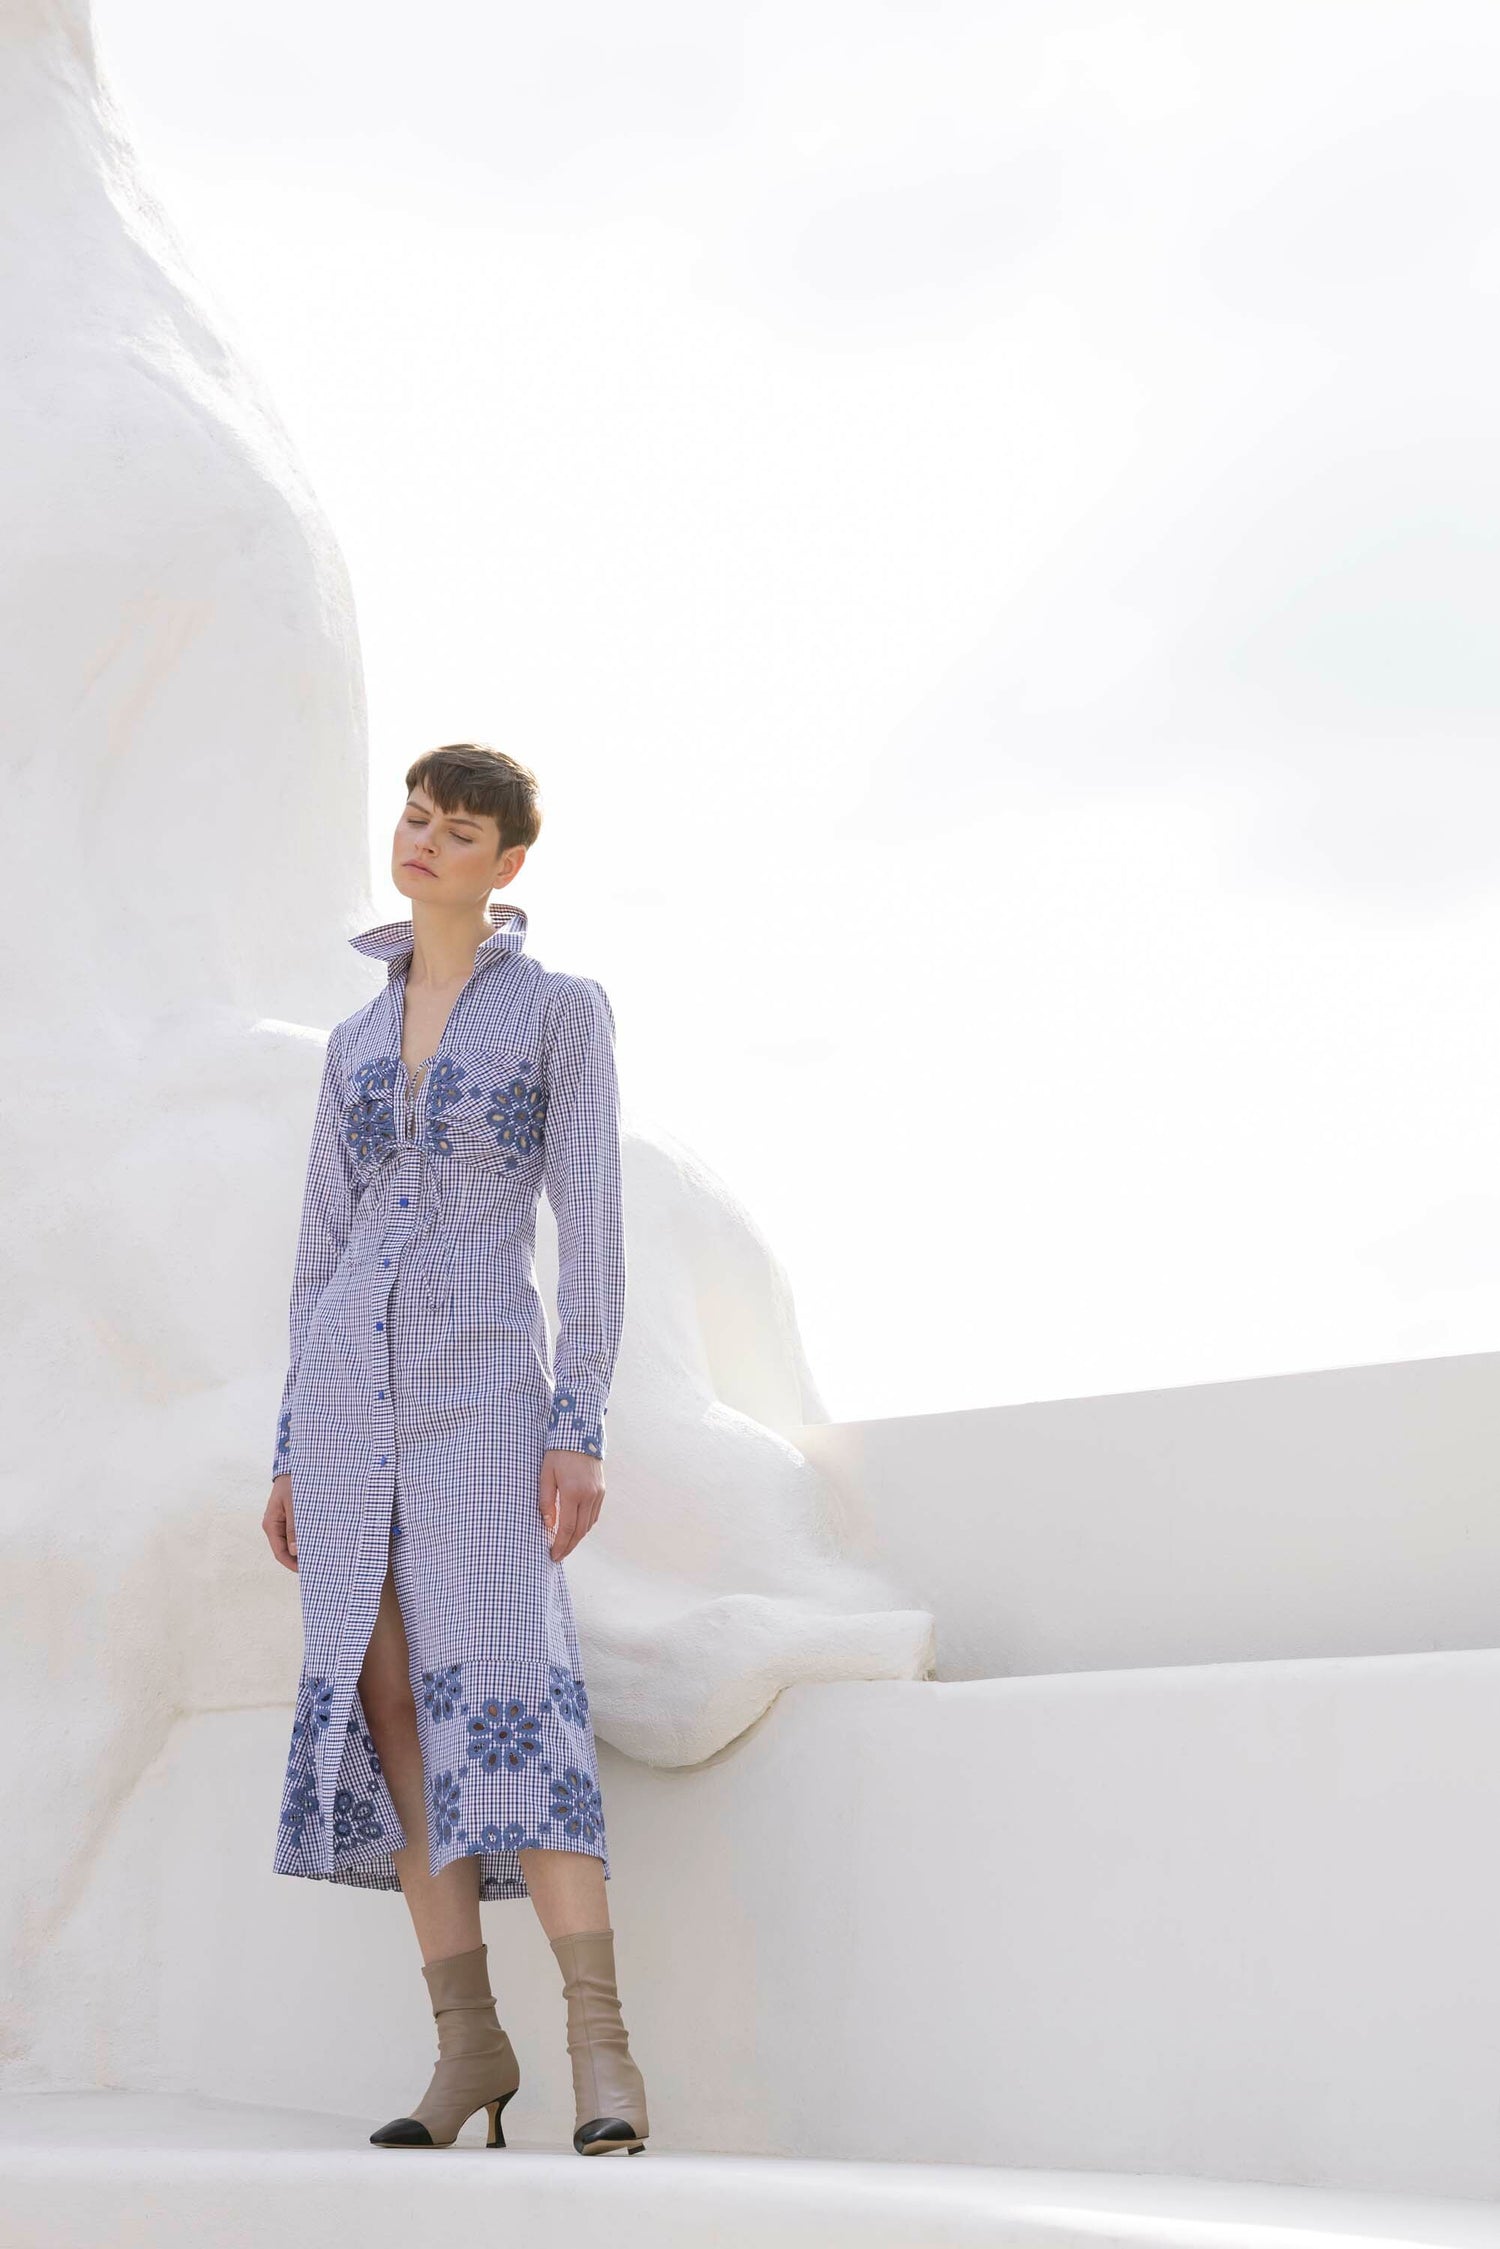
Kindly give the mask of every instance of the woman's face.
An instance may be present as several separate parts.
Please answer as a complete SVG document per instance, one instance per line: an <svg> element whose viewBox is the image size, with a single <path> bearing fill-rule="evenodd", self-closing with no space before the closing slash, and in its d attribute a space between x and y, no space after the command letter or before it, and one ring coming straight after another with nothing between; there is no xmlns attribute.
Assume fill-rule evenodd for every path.
<svg viewBox="0 0 1500 2249"><path fill-rule="evenodd" d="M510 883L525 858L525 846L515 845L500 854L498 824L492 815L462 810L443 812L420 786L412 789L393 836L391 872L395 889L410 900L423 899L450 907L483 906L493 890Z"/></svg>

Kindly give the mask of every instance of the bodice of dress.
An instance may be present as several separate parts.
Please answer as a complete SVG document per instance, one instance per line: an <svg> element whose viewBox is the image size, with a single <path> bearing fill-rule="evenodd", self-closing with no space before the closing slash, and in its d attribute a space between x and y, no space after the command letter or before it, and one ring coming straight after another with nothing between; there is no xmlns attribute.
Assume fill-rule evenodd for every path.
<svg viewBox="0 0 1500 2249"><path fill-rule="evenodd" d="M522 953L509 930L486 939L432 1054L414 1066L403 1059L404 977L411 956L398 928L366 934L360 948L390 953L387 988L330 1035L313 1135L291 1305L291 1347L273 1474L285 1472L292 1450L293 1408L303 1341L327 1297L317 1338L387 1285L443 1338L417 1379L454 1398L498 1387L531 1391L546 1408L548 1433L557 1445L603 1457L604 1415L622 1321L625 1282L618 1103L611 1003L596 980L546 971ZM536 1208L544 1188L557 1225L557 1334L551 1353L533 1262ZM364 1305L372 1322L385 1322L381 1305Z"/></svg>

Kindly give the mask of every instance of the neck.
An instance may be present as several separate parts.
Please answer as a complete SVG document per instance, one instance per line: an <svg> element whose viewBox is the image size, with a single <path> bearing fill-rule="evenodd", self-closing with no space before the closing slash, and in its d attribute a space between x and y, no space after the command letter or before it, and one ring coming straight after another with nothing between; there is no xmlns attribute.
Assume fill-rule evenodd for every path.
<svg viewBox="0 0 1500 2249"><path fill-rule="evenodd" d="M412 901L413 951L408 974L409 984L442 989L463 984L472 973L479 945L495 930L487 906L455 908L441 907Z"/></svg>

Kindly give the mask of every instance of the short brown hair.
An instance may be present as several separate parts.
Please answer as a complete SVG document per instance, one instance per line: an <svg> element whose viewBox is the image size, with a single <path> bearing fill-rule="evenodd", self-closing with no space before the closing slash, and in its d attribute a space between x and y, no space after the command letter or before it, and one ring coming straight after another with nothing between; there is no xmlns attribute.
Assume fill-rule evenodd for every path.
<svg viewBox="0 0 1500 2249"><path fill-rule="evenodd" d="M537 840L542 824L542 805L536 775L509 755L480 743L457 743L426 752L413 763L405 777L408 792L420 785L443 812L462 811L493 816L499 826L501 851L513 845L531 846Z"/></svg>

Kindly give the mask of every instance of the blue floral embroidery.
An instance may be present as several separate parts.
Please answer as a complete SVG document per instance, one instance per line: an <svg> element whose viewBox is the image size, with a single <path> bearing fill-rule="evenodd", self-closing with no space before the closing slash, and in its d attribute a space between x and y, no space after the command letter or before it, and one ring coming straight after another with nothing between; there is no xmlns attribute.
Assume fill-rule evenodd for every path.
<svg viewBox="0 0 1500 2249"><path fill-rule="evenodd" d="M291 1428L291 1411L289 1407L281 1415L277 1430L276 1449L278 1457L287 1452L290 1446Z"/></svg>
<svg viewBox="0 0 1500 2249"><path fill-rule="evenodd" d="M300 1723L309 1740L327 1727L330 1721L334 1689L332 1684L320 1675L306 1680L305 1687L307 1702L305 1712Z"/></svg>
<svg viewBox="0 0 1500 2249"><path fill-rule="evenodd" d="M494 1131L497 1144L505 1153L505 1168L516 1168L521 1158L542 1147L547 1100L545 1090L540 1084L529 1085L525 1079L516 1076L507 1085L493 1087L486 1121Z"/></svg>
<svg viewBox="0 0 1500 2249"><path fill-rule="evenodd" d="M378 1779L381 1775L383 1768L374 1739L368 1731L361 1731L361 1742L366 1754L371 1774Z"/></svg>
<svg viewBox="0 0 1500 2249"><path fill-rule="evenodd" d="M538 1755L542 1747L541 1720L515 1698L503 1703L493 1697L481 1704L479 1713L468 1720L468 1755L486 1770L523 1770L528 1760Z"/></svg>
<svg viewBox="0 0 1500 2249"><path fill-rule="evenodd" d="M602 1802L600 1790L588 1775L574 1768L569 1768L561 1780L554 1778L550 1784L552 1795L552 1813L567 1834L591 1842L599 1839L602 1832Z"/></svg>
<svg viewBox="0 0 1500 2249"><path fill-rule="evenodd" d="M528 1836L524 1822L513 1820L502 1826L491 1823L481 1830L478 1840L486 1851L494 1851L540 1847L533 1838Z"/></svg>
<svg viewBox="0 0 1500 2249"><path fill-rule="evenodd" d="M321 1824L322 1816L316 1783L310 1775L295 1784L288 1793L281 1816L281 1824L287 1831L293 1844L299 1847L302 1843L304 1826L313 1819Z"/></svg>
<svg viewBox="0 0 1500 2249"><path fill-rule="evenodd" d="M394 1109L394 1092L399 1061L389 1057L379 1057L360 1066L355 1075L356 1097L347 1103L344 1112L344 1138L361 1162L378 1158L395 1146L398 1138Z"/></svg>
<svg viewBox="0 0 1500 2249"><path fill-rule="evenodd" d="M425 1092L426 1104L425 1138L434 1152L446 1155L452 1153L452 1138L444 1113L461 1099L465 1090L460 1082L466 1075L465 1068L449 1056L430 1064Z"/></svg>
<svg viewBox="0 0 1500 2249"><path fill-rule="evenodd" d="M555 1664L549 1666L550 1681L549 1694L553 1704L561 1717L576 1727L584 1727L588 1717L588 1698L584 1683L565 1668Z"/></svg>
<svg viewBox="0 0 1500 2249"><path fill-rule="evenodd" d="M566 1416L572 1423L575 1442L565 1449L578 1449L597 1457L603 1457L602 1425L586 1426L581 1415L576 1395L564 1386L558 1386L555 1391L548 1420L548 1430L560 1430Z"/></svg>
<svg viewBox="0 0 1500 2249"><path fill-rule="evenodd" d="M382 1833L373 1803L367 1798L356 1799L351 1790L341 1788L335 1794L333 1830L336 1844L354 1841L379 1841Z"/></svg>
<svg viewBox="0 0 1500 2249"><path fill-rule="evenodd" d="M437 1843L444 1846L456 1837L462 1841L465 1832L457 1820L460 1806L460 1787L450 1769L436 1776L431 1786L431 1798Z"/></svg>
<svg viewBox="0 0 1500 2249"><path fill-rule="evenodd" d="M435 1720L445 1720L452 1717L461 1699L461 1663L454 1663L434 1671L423 1671L423 1698L426 1708Z"/></svg>

